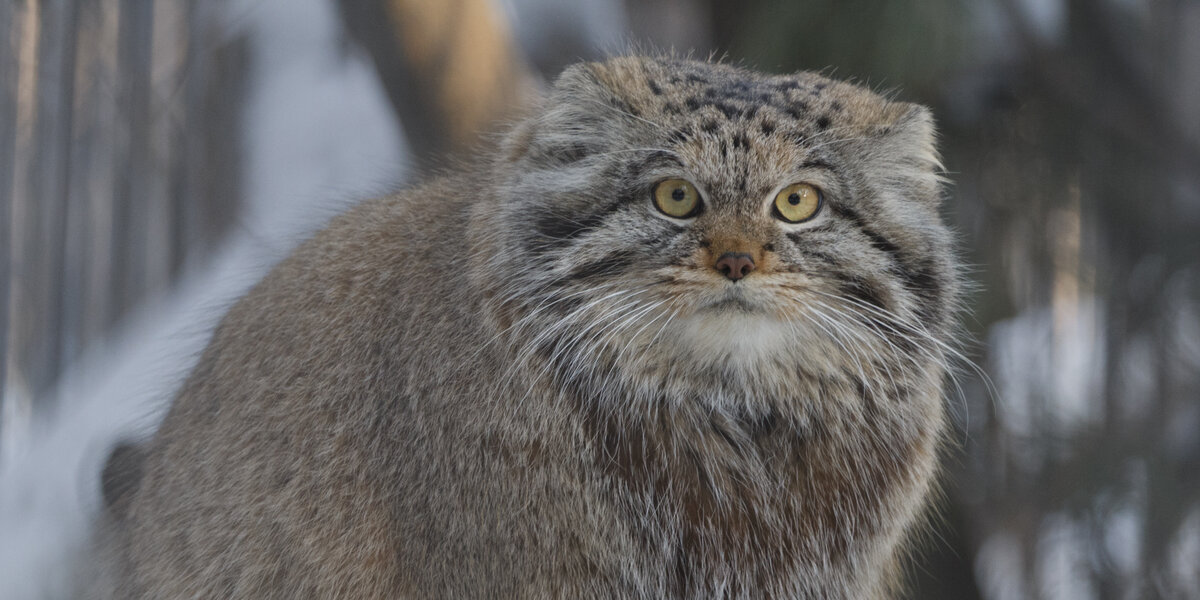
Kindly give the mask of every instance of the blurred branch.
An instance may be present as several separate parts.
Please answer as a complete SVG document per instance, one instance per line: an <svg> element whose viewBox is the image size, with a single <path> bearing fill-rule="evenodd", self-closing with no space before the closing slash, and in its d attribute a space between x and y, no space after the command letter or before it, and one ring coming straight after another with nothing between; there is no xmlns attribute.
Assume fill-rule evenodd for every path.
<svg viewBox="0 0 1200 600"><path fill-rule="evenodd" d="M429 161L431 157L462 148L475 141L481 131L528 102L537 88L537 80L514 44L508 25L491 0L449 0L441 3L418 0L342 0L338 3L348 31L370 54L404 130L410 147L419 160Z"/></svg>

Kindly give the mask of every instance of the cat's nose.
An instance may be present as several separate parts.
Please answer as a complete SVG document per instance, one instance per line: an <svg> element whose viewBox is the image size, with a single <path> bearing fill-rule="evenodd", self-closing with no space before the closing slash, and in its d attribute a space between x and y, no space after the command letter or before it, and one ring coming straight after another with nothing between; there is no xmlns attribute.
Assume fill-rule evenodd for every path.
<svg viewBox="0 0 1200 600"><path fill-rule="evenodd" d="M750 254L742 252L727 252L722 254L715 264L715 268L729 279L735 282L743 278L755 269L755 264Z"/></svg>

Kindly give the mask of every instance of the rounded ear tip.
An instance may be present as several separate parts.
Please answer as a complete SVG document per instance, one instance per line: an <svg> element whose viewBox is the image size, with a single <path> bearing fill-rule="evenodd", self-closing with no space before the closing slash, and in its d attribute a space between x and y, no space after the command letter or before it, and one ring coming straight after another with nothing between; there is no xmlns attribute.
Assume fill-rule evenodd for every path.
<svg viewBox="0 0 1200 600"><path fill-rule="evenodd" d="M594 64L587 62L579 62L567 65L554 81L552 88L556 90L575 88L581 85L591 85L595 83L595 77Z"/></svg>
<svg viewBox="0 0 1200 600"><path fill-rule="evenodd" d="M893 124L900 126L923 123L932 125L934 120L932 111L927 107L921 104L905 102L895 103L896 108L895 113L897 116Z"/></svg>
<svg viewBox="0 0 1200 600"><path fill-rule="evenodd" d="M885 127L887 131L898 132L905 132L907 135L930 139L936 136L935 120L932 111L927 107L921 104L902 102L897 102L892 104L889 111L892 115Z"/></svg>

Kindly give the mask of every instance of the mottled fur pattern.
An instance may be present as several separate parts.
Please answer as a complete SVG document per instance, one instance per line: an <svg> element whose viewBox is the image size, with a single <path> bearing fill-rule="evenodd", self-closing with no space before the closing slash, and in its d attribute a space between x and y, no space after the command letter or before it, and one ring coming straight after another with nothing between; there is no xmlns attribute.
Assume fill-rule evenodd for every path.
<svg viewBox="0 0 1200 600"><path fill-rule="evenodd" d="M927 502L943 425L942 387L958 284L950 235L939 220L939 168L928 111L813 74L766 76L729 66L677 59L625 57L568 68L535 114L512 129L490 160L398 195L363 203L304 244L230 311L144 454L143 476L123 515L123 596L138 598L249 597L879 598L893 593L906 539ZM774 218L769 207L778 189L799 181L822 189L826 204L813 220L793 225ZM695 219L673 219L655 211L650 189L665 178L686 178L701 191L705 208ZM742 281L729 281L713 265L729 251L751 254L757 268Z"/></svg>

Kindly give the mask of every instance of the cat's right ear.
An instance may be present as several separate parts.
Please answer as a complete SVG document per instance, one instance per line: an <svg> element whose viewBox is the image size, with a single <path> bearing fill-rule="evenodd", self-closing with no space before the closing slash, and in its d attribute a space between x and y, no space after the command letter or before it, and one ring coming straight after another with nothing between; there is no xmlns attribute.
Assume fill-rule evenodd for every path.
<svg viewBox="0 0 1200 600"><path fill-rule="evenodd" d="M513 128L502 143L503 156L511 163L523 158L560 165L576 162L607 147L612 128L604 125L612 108L613 94L598 78L591 62L569 65L553 84L548 94L534 114Z"/></svg>

